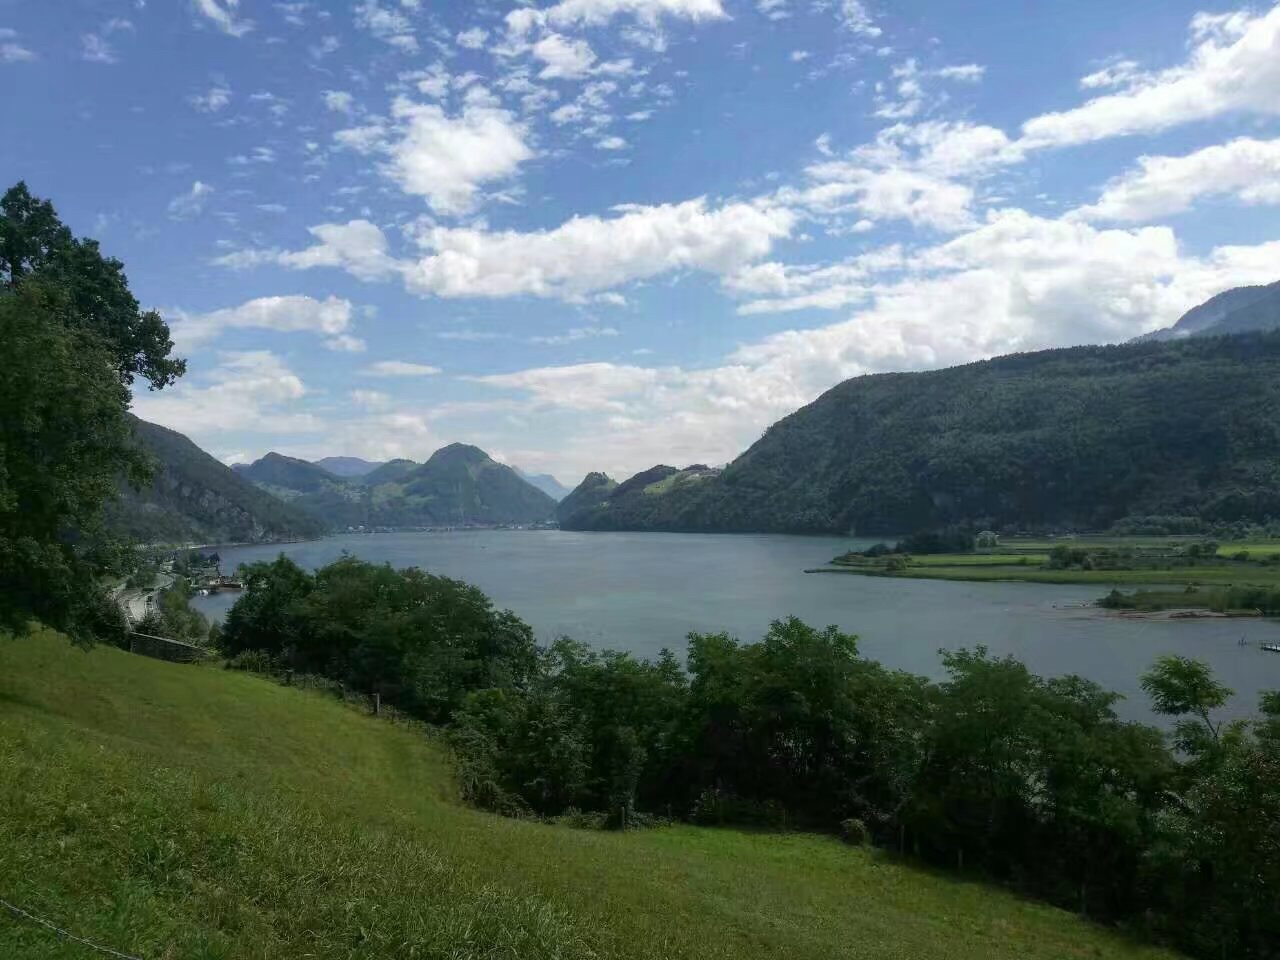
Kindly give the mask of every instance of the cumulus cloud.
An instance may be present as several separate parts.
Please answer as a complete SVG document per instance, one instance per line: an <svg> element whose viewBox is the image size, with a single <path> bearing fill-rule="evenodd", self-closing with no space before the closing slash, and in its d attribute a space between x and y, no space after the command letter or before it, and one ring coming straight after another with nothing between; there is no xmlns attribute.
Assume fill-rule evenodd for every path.
<svg viewBox="0 0 1280 960"><path fill-rule="evenodd" d="M583 40L567 38L557 33L549 33L532 46L532 54L545 65L539 75L541 79L578 79L589 74L597 58L589 45Z"/></svg>
<svg viewBox="0 0 1280 960"><path fill-rule="evenodd" d="M489 36L489 32L481 27L474 27L458 34L455 39L456 43L462 48L472 50L478 50L483 48Z"/></svg>
<svg viewBox="0 0 1280 960"><path fill-rule="evenodd" d="M576 217L551 230L528 232L422 226L413 236L424 254L418 259L392 257L385 236L377 226L364 220L316 226L309 231L320 242L300 251L252 250L229 253L214 261L220 265L240 269L271 263L296 269L337 267L367 281L400 275L411 292L448 298L532 296L575 300L610 288L680 270L695 270L725 275L767 255L775 243L789 235L797 219L790 210L773 204L737 202L714 208L701 198L678 204L618 207L611 218Z"/></svg>
<svg viewBox="0 0 1280 960"><path fill-rule="evenodd" d="M448 297L505 297L521 295L573 298L674 271L691 269L724 274L768 254L775 242L791 233L795 215L780 207L738 202L712 209L702 198L679 204L620 207L613 218L576 217L549 231L524 232L435 227L421 231L416 240L427 253L405 269L406 284L412 292Z"/></svg>
<svg viewBox="0 0 1280 960"><path fill-rule="evenodd" d="M1073 215L1083 219L1129 222L1148 221L1187 210L1201 197L1229 195L1246 204L1280 204L1280 139L1265 141L1241 138L1225 144L1212 146L1183 156L1145 156L1139 158L1137 167L1109 183L1096 203L1078 209Z"/></svg>
<svg viewBox="0 0 1280 960"><path fill-rule="evenodd" d="M251 21L239 17L240 0L192 0L195 11L215 26L220 31L230 36L237 37L243 36L252 30L254 25Z"/></svg>
<svg viewBox="0 0 1280 960"><path fill-rule="evenodd" d="M307 296L296 295L257 298L236 306L198 314L175 311L171 327L176 343L186 350L211 341L230 329L255 329L282 332L307 332L323 337L331 348L340 350L363 349L362 343L349 334L353 310L351 301L331 296L322 301Z"/></svg>
<svg viewBox="0 0 1280 960"><path fill-rule="evenodd" d="M338 133L338 142L361 153L385 156L381 171L397 183L405 193L423 197L434 212L449 215L468 213L477 205L484 185L510 179L535 154L528 142L529 131L512 113L480 97L469 99L460 112L450 115L438 104L421 104L400 96L392 104L390 125L375 124Z"/></svg>
<svg viewBox="0 0 1280 960"><path fill-rule="evenodd" d="M269 351L222 352L218 365L204 373L190 376L163 392L140 392L134 396L133 411L142 419L209 440L208 445L218 436L286 432L322 432L326 430L326 419L295 410L296 403L308 395L304 382L279 357Z"/></svg>
<svg viewBox="0 0 1280 960"><path fill-rule="evenodd" d="M1172 68L1145 74L1130 64L1086 76L1085 87L1119 86L1117 92L1097 97L1074 109L1037 116L1023 124L1023 135L1028 147L1066 146L1116 136L1153 132L1230 112L1247 112L1270 116L1280 115L1280 5L1257 17L1241 13L1222 16L1198 15L1192 22L1192 49L1187 61Z"/></svg>

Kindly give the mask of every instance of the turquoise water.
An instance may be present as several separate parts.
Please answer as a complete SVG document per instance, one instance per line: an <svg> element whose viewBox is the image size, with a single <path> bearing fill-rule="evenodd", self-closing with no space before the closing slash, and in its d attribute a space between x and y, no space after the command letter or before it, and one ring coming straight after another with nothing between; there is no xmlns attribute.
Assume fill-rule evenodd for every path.
<svg viewBox="0 0 1280 960"><path fill-rule="evenodd" d="M1043 675L1078 673L1126 695L1121 713L1147 720L1146 700L1137 683L1141 674L1159 654L1176 653L1204 658L1237 694L1229 713L1239 716L1252 712L1260 690L1280 688L1280 655L1259 652L1258 642L1280 642L1280 623L1255 621L1149 621L1120 619L1085 606L1106 592L1106 587L1003 583L960 583L803 573L846 550L870 542L841 538L781 536L482 531L339 536L306 543L222 549L223 569L284 552L306 567L321 566L346 552L371 561L419 567L476 584L531 625L542 642L562 635L651 658L665 646L681 652L689 631L727 631L746 640L759 638L772 620L792 613L815 625L835 624L860 636L862 653L887 665L936 678L941 674L938 650L985 645L996 655L1012 654ZM226 594L194 601L205 613L219 618L236 598ZM1243 633L1251 645L1238 645Z"/></svg>

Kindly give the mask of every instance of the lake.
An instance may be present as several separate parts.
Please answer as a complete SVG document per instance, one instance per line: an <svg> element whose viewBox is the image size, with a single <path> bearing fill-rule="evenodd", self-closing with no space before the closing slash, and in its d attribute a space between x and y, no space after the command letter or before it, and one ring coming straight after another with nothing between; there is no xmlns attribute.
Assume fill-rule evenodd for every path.
<svg viewBox="0 0 1280 960"><path fill-rule="evenodd" d="M1280 656L1259 651L1258 642L1280 642L1280 622L1245 620L1148 621L1119 619L1085 606L1106 592L1107 587L1006 583L964 583L803 573L851 548L864 549L871 541L825 537L517 531L474 531L337 536L305 543L220 549L224 569L285 553L307 568L323 565L345 553L397 567L413 566L473 583L529 623L543 643L562 635L651 658L665 646L683 652L687 633L727 631L745 640L758 640L773 619L793 614L818 627L833 624L859 635L862 654L890 666L935 678L942 674L937 650L986 645L993 654L1012 654L1042 676L1078 673L1126 696L1118 712L1133 719L1150 719L1138 677L1159 654L1173 653L1204 658L1237 694L1227 714L1242 717L1254 711L1259 691L1280 688ZM219 620L237 596L224 594L192 601L205 614Z"/></svg>

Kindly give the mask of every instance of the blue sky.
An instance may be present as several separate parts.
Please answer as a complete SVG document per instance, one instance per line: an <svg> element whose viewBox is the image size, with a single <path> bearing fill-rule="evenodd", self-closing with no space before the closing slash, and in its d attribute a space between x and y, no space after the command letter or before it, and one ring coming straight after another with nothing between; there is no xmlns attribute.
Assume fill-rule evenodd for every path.
<svg viewBox="0 0 1280 960"><path fill-rule="evenodd" d="M534 3L409 0L0 0L0 80L8 92L0 175L54 201L65 221L125 261L135 294L168 318L190 372L178 387L134 397L139 415L182 431L228 463L266 453L424 458L444 442L472 441L507 462L575 482L593 468L622 476L657 463L727 462L769 425L850 375L951 365L1012 351L1124 339L1164 325L1222 288L1280 280L1280 6L1206 7L1196 1L1042 3L820 0L568 0Z"/></svg>

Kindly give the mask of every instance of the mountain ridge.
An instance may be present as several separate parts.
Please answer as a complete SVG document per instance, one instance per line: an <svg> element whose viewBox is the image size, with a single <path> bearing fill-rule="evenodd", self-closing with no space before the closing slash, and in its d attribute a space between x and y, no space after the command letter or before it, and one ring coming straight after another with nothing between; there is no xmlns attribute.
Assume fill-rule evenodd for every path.
<svg viewBox="0 0 1280 960"><path fill-rule="evenodd" d="M894 534L954 524L1045 529L1104 529L1125 518L1157 516L1191 517L1204 522L1262 521L1280 515L1280 332L1061 349L1005 356L943 370L869 375L845 381L776 424L721 473L655 467L628 480L591 504L582 487L568 498L560 522L565 529Z"/></svg>
<svg viewBox="0 0 1280 960"><path fill-rule="evenodd" d="M108 525L119 534L144 542L256 543L315 538L326 533L327 525L272 496L217 460L179 432L128 415L137 443L154 461L157 469L151 482L138 491L122 481L117 502L107 506Z"/></svg>
<svg viewBox="0 0 1280 960"><path fill-rule="evenodd" d="M470 444L454 443L435 451L423 464L410 460L393 460L380 465L363 476L344 478L329 473L315 464L271 453L239 469L242 476L315 518L325 520L340 529L366 527L398 527L537 524L553 520L556 501L520 476L515 470L492 459L486 452Z"/></svg>

